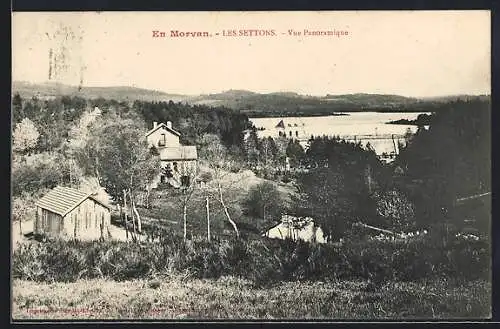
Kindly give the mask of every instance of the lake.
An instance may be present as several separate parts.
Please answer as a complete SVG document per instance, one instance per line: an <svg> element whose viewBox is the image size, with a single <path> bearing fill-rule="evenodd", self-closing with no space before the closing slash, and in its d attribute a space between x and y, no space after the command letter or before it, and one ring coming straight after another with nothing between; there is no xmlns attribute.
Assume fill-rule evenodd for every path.
<svg viewBox="0 0 500 329"><path fill-rule="evenodd" d="M309 117L280 117L258 118L249 118L257 129L265 129L257 132L259 137L266 137L270 136L274 138L279 137L279 133L284 134L289 138L298 139L304 147L307 147L307 140L312 136L316 137L325 135L330 136L339 136L348 140L361 142L364 147L368 142L378 155L387 154L392 154L389 158L393 158L395 154L400 153L396 142L405 143L403 136L408 132L415 133L418 127L412 125L387 124L387 122L403 119L415 120L420 113L394 112L389 113L371 112L349 112L348 115L319 116ZM276 127L282 119L284 128Z"/></svg>

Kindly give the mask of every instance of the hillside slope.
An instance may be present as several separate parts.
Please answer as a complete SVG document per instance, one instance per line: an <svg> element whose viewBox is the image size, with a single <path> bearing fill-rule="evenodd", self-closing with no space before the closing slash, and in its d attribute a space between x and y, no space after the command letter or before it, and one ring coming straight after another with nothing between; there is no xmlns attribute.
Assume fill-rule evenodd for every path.
<svg viewBox="0 0 500 329"><path fill-rule="evenodd" d="M61 96L65 95L70 96L78 96L93 99L97 98L114 99L118 101L131 101L135 100L152 101L167 101L171 100L175 102L186 100L187 96L174 94L169 94L164 92L139 88L123 86L109 87L81 87L49 82L45 83L39 83L35 84L19 81L14 81L12 86L13 94L18 93L23 97L28 98L35 96L42 97Z"/></svg>
<svg viewBox="0 0 500 329"><path fill-rule="evenodd" d="M15 81L13 85L13 93L18 93L23 97L30 98L34 96L45 97L67 95L88 98L97 98L114 99L118 101L132 101L136 100L151 101L166 101L183 102L192 105L206 105L216 107L221 106L239 110L249 116L260 117L266 116L329 115L338 112L371 111L391 111L426 112L445 103L460 100L479 98L489 98L489 95L473 96L464 95L435 97L422 99L397 95L359 93L352 94L317 96L303 95L293 92L258 93L245 90L230 90L220 93L197 95L189 95L171 94L165 92L134 87L119 86L115 87L83 87L71 86L52 82L37 84Z"/></svg>

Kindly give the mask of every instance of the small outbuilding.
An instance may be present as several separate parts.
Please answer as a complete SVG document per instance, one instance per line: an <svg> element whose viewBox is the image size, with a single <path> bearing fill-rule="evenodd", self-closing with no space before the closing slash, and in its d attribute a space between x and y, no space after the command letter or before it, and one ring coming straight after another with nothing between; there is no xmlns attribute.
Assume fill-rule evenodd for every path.
<svg viewBox="0 0 500 329"><path fill-rule="evenodd" d="M301 218L283 214L281 223L274 226L267 230L263 235L269 238L290 239L295 241L302 240L307 242L326 243L326 241L322 229L315 224L313 219L309 217Z"/></svg>
<svg viewBox="0 0 500 329"><path fill-rule="evenodd" d="M34 233L37 235L44 234L49 236L69 239L90 240L95 240L107 237L110 223L110 206L96 198L94 194L80 191L72 188L58 186L52 190L36 202L37 209L34 227Z"/></svg>

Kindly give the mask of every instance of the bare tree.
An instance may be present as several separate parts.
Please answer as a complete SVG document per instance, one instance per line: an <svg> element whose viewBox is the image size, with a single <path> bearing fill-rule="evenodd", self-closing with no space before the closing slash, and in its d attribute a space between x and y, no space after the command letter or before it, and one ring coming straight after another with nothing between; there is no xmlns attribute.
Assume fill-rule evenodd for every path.
<svg viewBox="0 0 500 329"><path fill-rule="evenodd" d="M191 199L194 194L195 194L197 185L196 186L196 181L198 177L198 173L196 165L186 168L184 174L189 177L188 184L181 187L182 196L181 197L181 202L183 210L183 238L185 242L187 238L187 216L188 206Z"/></svg>
<svg viewBox="0 0 500 329"><path fill-rule="evenodd" d="M209 198L210 197L206 196L206 206L207 224L207 236L209 243L211 239L210 230L210 217L209 202Z"/></svg>
<svg viewBox="0 0 500 329"><path fill-rule="evenodd" d="M218 136L208 134L203 136L202 143L202 150L201 154L204 160L213 173L211 189L208 187L207 192L215 197L221 205L224 211L225 216L233 228L238 239L240 235L237 225L230 215L223 191L227 191L234 182L229 179L230 169L233 164L227 153L227 150L220 140Z"/></svg>
<svg viewBox="0 0 500 329"><path fill-rule="evenodd" d="M142 228L140 215L137 210L135 201L137 192L144 189L160 172L160 160L149 153L143 127L132 120L117 119L97 127L92 132L89 147L95 151L90 154L91 159L84 159L89 166L95 166L99 173L106 191L117 201L123 203L125 214L127 210L127 196L129 200L130 214L132 220L135 240L136 223L139 233ZM127 228L127 215L125 215L125 225Z"/></svg>

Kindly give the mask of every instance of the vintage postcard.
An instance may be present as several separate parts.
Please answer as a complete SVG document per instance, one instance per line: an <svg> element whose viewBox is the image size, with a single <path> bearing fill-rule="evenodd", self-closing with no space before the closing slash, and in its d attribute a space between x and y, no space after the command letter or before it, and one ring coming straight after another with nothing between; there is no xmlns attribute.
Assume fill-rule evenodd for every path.
<svg viewBox="0 0 500 329"><path fill-rule="evenodd" d="M200 12L13 12L12 17L12 256L11 260L12 320L200 320L372 320L486 319L491 317L490 11L444 11Z"/></svg>

